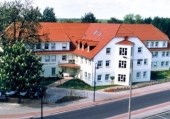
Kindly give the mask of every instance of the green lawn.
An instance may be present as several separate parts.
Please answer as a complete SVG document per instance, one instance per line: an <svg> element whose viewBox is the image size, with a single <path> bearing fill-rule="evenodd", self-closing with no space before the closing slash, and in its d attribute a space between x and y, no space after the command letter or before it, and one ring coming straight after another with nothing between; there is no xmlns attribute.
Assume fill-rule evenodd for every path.
<svg viewBox="0 0 170 119"><path fill-rule="evenodd" d="M83 90L93 90L93 87L87 84L81 80L79 79L74 79L70 80L59 86L57 87L65 88L69 88ZM113 85L109 85L107 86L96 86L96 90L103 89L109 87L113 87Z"/></svg>

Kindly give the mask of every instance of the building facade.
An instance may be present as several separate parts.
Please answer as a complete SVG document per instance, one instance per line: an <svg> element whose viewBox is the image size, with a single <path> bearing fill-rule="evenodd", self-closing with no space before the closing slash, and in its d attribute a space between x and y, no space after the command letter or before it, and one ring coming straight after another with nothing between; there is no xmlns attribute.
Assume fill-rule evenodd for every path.
<svg viewBox="0 0 170 119"><path fill-rule="evenodd" d="M123 85L129 85L130 80L133 82L139 82L150 81L151 71L169 70L170 66L170 52L169 41L168 37L159 30L152 25L140 24L114 24L92 23L88 24L78 23L39 23L42 27L39 32L39 34L45 33L49 35L39 43L35 44L34 52L40 56L43 64L43 76L48 77L55 77L60 74L58 72L63 72L64 76L70 76L81 79L88 84L93 86L95 81L97 86L104 85L110 85L114 84Z"/></svg>

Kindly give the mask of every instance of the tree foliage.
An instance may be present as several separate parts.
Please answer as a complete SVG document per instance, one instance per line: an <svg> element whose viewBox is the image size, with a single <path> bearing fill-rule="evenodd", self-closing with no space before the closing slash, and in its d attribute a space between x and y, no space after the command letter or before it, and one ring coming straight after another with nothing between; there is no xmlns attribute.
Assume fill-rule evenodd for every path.
<svg viewBox="0 0 170 119"><path fill-rule="evenodd" d="M42 19L43 22L56 22L57 20L55 15L54 10L53 8L46 7L43 12Z"/></svg>
<svg viewBox="0 0 170 119"><path fill-rule="evenodd" d="M115 18L113 17L111 17L110 20L106 21L109 23L123 23L123 21Z"/></svg>
<svg viewBox="0 0 170 119"><path fill-rule="evenodd" d="M41 18L41 14L39 9L38 7L34 8L31 4L32 3L28 0L23 3L20 1L18 1L6 2L0 5L0 15L1 23L0 21L1 35L4 37L8 39L12 39L15 42L16 39L24 39L26 43L31 42L39 41L38 40L39 38L36 34L39 27L39 22Z"/></svg>
<svg viewBox="0 0 170 119"><path fill-rule="evenodd" d="M7 45L3 47L4 51L1 57L0 56L1 61L0 66L0 77L1 87L6 88L4 89L16 90L20 91L28 88L29 87L38 85L39 81L40 81L40 77L42 66L41 62L40 64L40 59L37 55L33 54L30 50L26 49L26 46L23 41L16 41L15 43Z"/></svg>
<svg viewBox="0 0 170 119"><path fill-rule="evenodd" d="M86 13L84 14L86 15L82 16L81 21L83 23L96 23L97 21L97 20L93 13L89 12L90 13Z"/></svg>

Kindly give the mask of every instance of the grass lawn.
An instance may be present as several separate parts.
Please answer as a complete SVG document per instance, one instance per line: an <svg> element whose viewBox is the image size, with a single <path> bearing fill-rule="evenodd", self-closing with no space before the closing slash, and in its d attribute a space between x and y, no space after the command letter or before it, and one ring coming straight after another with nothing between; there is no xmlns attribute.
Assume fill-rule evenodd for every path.
<svg viewBox="0 0 170 119"><path fill-rule="evenodd" d="M151 74L151 78L152 80L163 81L170 81L170 71L168 70L164 71L152 71Z"/></svg>
<svg viewBox="0 0 170 119"><path fill-rule="evenodd" d="M74 79L70 80L59 86L57 87L65 88L69 88L83 90L93 90L93 87L87 84L81 80L77 79ZM113 85L108 85L106 86L96 86L96 90L103 89L109 87L113 87Z"/></svg>
<svg viewBox="0 0 170 119"><path fill-rule="evenodd" d="M55 82L58 80L61 80L59 78L53 77L50 77L42 79L41 84L41 85L46 86Z"/></svg>

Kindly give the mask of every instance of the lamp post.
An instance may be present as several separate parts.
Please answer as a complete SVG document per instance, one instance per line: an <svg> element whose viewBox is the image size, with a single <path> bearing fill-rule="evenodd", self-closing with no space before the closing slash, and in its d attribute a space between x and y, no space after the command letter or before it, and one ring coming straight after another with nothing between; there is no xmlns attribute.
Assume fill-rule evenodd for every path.
<svg viewBox="0 0 170 119"><path fill-rule="evenodd" d="M94 80L93 85L94 83L93 90L93 102L95 102L95 96L96 84L96 69L98 69L98 64L96 62L95 64L94 77L94 78L93 82Z"/></svg>
<svg viewBox="0 0 170 119"><path fill-rule="evenodd" d="M132 86L133 72L133 59L128 58L124 56L123 58L125 59L129 59L131 63L131 69L129 81L129 88L130 86L129 93L129 97L128 110L128 119L131 119L131 105L132 91Z"/></svg>

